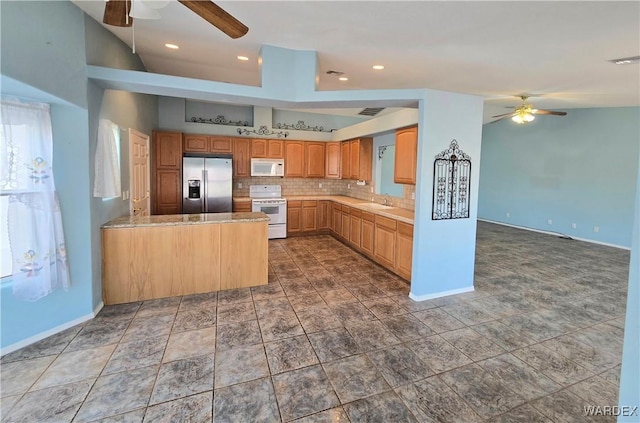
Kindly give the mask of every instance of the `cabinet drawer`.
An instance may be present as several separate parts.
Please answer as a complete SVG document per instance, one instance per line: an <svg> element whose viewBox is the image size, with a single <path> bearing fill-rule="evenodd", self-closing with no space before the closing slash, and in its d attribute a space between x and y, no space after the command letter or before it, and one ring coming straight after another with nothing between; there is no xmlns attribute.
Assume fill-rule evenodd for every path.
<svg viewBox="0 0 640 423"><path fill-rule="evenodd" d="M350 212L351 216L353 216L357 218L361 218L362 216L362 211L354 208L351 208Z"/></svg>
<svg viewBox="0 0 640 423"><path fill-rule="evenodd" d="M372 213L367 212L363 211L362 214L362 219L367 221L374 222L374 214Z"/></svg>
<svg viewBox="0 0 640 423"><path fill-rule="evenodd" d="M313 200L303 200L302 203L302 207L317 207L317 201Z"/></svg>
<svg viewBox="0 0 640 423"><path fill-rule="evenodd" d="M397 225L397 221L396 220L377 215L375 217L375 221L376 225L387 228L392 230L396 230Z"/></svg>
<svg viewBox="0 0 640 423"><path fill-rule="evenodd" d="M413 225L398 221L397 224L397 228L398 234L404 235L409 237L413 237L413 229L414 229Z"/></svg>
<svg viewBox="0 0 640 423"><path fill-rule="evenodd" d="M336 210L341 211L342 209L342 205L338 203L333 203L332 206L333 210Z"/></svg>
<svg viewBox="0 0 640 423"><path fill-rule="evenodd" d="M292 208L296 208L302 207L302 201L300 200L294 200L290 201L287 201L287 206Z"/></svg>
<svg viewBox="0 0 640 423"><path fill-rule="evenodd" d="M350 209L351 211L350 207L346 206L344 206L343 204L342 209L343 214L350 214Z"/></svg>

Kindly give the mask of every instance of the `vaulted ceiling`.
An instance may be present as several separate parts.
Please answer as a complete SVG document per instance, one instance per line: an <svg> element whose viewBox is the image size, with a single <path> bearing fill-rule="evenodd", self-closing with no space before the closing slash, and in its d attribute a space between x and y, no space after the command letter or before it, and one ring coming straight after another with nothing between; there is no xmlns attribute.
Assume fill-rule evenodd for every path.
<svg viewBox="0 0 640 423"><path fill-rule="evenodd" d="M259 52L262 45L317 51L320 67L319 90L427 88L479 95L485 98L485 122L519 103L518 95L529 94L535 107L549 109L599 107L640 106L640 64L616 65L609 60L640 55L640 2L516 1L441 1L223 1L215 2L250 28L243 38L232 39L176 1L159 10L160 20L135 20L135 49L150 72L258 86L260 82ZM72 1L97 21L102 21L104 1ZM104 26L130 46L133 38L133 29ZM341 72L349 81L340 81L330 70ZM177 51L165 48L164 43L178 44ZM374 64L385 65L385 70L372 70ZM237 60L238 55L247 56L249 61Z"/></svg>

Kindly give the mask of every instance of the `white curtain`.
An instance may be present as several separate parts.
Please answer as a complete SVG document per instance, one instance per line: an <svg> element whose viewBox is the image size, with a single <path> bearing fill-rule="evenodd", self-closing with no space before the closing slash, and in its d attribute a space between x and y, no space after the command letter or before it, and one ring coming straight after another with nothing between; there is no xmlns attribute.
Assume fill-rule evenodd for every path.
<svg viewBox="0 0 640 423"><path fill-rule="evenodd" d="M94 197L109 198L121 196L121 190L120 169L118 153L118 146L120 142L120 130L118 126L112 122L106 119L99 120L97 147L95 157Z"/></svg>
<svg viewBox="0 0 640 423"><path fill-rule="evenodd" d="M0 136L0 194L9 196L9 202L7 216L9 239L13 268L12 272L13 292L18 299L29 301L35 301L51 293L56 289L70 287L69 270L63 232L61 212L56 192L52 170L52 157L53 143L49 104L31 103L3 99L0 103L1 107Z"/></svg>

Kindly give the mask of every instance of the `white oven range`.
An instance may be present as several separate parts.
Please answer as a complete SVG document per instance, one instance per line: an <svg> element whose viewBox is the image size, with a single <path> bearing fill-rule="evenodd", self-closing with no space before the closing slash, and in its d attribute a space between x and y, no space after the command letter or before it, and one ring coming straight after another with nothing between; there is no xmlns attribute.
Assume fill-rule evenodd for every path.
<svg viewBox="0 0 640 423"><path fill-rule="evenodd" d="M286 227L287 211L287 203L285 198L282 198L280 185L250 185L250 196L252 204L252 212L262 212L268 215L271 219L268 225L268 239L282 238L286 238L287 231Z"/></svg>

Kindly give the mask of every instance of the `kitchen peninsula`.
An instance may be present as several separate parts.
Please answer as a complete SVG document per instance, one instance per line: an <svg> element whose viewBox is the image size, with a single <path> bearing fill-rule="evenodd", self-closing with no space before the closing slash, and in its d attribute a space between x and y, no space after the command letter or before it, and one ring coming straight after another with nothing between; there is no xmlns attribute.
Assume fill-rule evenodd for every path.
<svg viewBox="0 0 640 423"><path fill-rule="evenodd" d="M139 216L124 216L113 220L102 226L102 266L103 300L106 305L262 285L268 283L268 247L267 228L269 217L263 213L218 213Z"/></svg>

